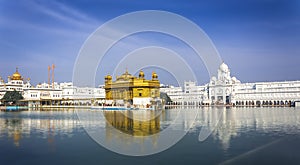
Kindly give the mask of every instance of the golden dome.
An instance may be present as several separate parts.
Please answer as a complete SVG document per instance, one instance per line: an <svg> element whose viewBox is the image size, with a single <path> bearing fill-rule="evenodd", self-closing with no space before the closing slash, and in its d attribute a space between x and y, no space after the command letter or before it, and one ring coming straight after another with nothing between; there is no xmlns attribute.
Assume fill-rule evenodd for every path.
<svg viewBox="0 0 300 165"><path fill-rule="evenodd" d="M143 71L141 69L139 73L139 78L144 78L144 76L145 76Z"/></svg>
<svg viewBox="0 0 300 165"><path fill-rule="evenodd" d="M18 68L16 68L16 71L11 77L12 80L22 80L22 77L18 71Z"/></svg>
<svg viewBox="0 0 300 165"><path fill-rule="evenodd" d="M129 73L127 69L126 69L125 73L124 73L119 77L118 78L118 79L122 79L126 80L134 77Z"/></svg>
<svg viewBox="0 0 300 165"><path fill-rule="evenodd" d="M154 72L152 72L152 79L157 79L158 77L158 75Z"/></svg>
<svg viewBox="0 0 300 165"><path fill-rule="evenodd" d="M105 79L110 80L112 79L112 76L111 75L107 75L106 77L105 75Z"/></svg>

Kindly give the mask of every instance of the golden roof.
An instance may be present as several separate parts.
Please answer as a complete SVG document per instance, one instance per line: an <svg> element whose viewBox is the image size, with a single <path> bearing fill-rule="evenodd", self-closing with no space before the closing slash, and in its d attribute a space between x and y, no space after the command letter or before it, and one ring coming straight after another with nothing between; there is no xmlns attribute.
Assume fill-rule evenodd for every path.
<svg viewBox="0 0 300 165"><path fill-rule="evenodd" d="M117 77L117 80L124 79L122 80L127 80L131 78L134 78L128 71L126 68L126 72L121 75L122 76Z"/></svg>
<svg viewBox="0 0 300 165"><path fill-rule="evenodd" d="M22 76L21 75L18 71L18 68L16 68L16 71L11 77L12 80L22 80Z"/></svg>

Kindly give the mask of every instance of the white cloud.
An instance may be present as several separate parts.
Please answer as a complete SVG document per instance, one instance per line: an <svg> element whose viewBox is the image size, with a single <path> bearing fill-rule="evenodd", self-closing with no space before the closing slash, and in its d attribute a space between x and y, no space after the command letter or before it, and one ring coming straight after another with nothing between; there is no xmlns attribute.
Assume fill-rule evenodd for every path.
<svg viewBox="0 0 300 165"><path fill-rule="evenodd" d="M65 23L67 22L68 23L77 27L93 28L100 23L99 21L75 9L65 5L62 3L55 1L47 1L49 2L43 4L32 1L32 5L34 9L39 11L40 12L45 14Z"/></svg>

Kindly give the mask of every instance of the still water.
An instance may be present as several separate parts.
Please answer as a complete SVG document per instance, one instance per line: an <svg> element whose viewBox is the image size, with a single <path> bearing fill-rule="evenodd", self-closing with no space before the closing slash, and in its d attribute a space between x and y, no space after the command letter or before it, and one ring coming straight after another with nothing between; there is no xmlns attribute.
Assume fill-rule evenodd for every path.
<svg viewBox="0 0 300 165"><path fill-rule="evenodd" d="M0 112L0 164L73 164L150 164L274 164L300 164L300 108L230 108L172 109L159 112L149 111L105 112L101 111L81 110L43 111ZM120 148L120 153L128 151L133 148L134 152L143 154L149 148L156 149L165 143L162 139L162 132L171 126L173 132L187 131L186 135L180 140L169 148L161 152L147 156L127 156L116 153ZM206 136L199 136L201 130L205 132ZM170 134L169 140L173 139L174 134ZM117 135L113 130L118 130ZM103 143L108 146L103 147ZM146 118L151 120L143 120Z"/></svg>

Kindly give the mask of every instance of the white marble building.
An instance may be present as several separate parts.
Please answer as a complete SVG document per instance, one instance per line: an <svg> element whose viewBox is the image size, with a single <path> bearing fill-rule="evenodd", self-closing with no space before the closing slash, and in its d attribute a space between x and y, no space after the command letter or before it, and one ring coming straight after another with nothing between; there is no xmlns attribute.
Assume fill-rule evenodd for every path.
<svg viewBox="0 0 300 165"><path fill-rule="evenodd" d="M28 102L28 105L31 107L36 107L42 105L59 105L61 100L62 100L62 91L60 87L57 83L54 83L54 87L52 89L52 85L50 85L46 83L43 83L39 84L35 87L25 88L23 89L23 93L24 101Z"/></svg>
<svg viewBox="0 0 300 165"><path fill-rule="evenodd" d="M29 102L30 106L34 106L42 104L43 105L91 105L93 100L99 101L105 99L105 91L104 89L100 87L96 88L86 87L79 87L73 86L73 82L64 82L64 83L57 84L59 83L54 83L56 87L53 88L49 85L45 83L37 85L38 86L27 89L24 89L24 100Z"/></svg>
<svg viewBox="0 0 300 165"><path fill-rule="evenodd" d="M235 77L231 76L229 67L224 63L222 63L218 70L217 76L211 77L210 82L204 85L198 85L194 82L188 81L184 82L184 87L178 87L161 85L160 91L167 93L172 100L172 104L179 105L195 106L204 105L222 105L245 106L290 106L300 101L300 81L261 82L249 83L242 83ZM34 87L30 84L30 80L29 78L25 80L18 71L18 68L15 73L8 77L7 82L5 82L0 76L0 100L6 92L15 90L21 92L25 101L34 106L43 105L82 105L102 103L105 98L105 91L102 85L96 88L84 87L79 87L73 86L72 82L59 83L55 83L52 88L52 84L42 83Z"/></svg>
<svg viewBox="0 0 300 165"><path fill-rule="evenodd" d="M236 87L240 85L242 83L234 77L231 77L230 73L230 69L228 67L225 63L222 63L219 68L218 70L217 77L213 76L213 78L212 76L208 85L208 90L209 88L208 95L210 100L210 104L229 104L234 102L235 100L235 93Z"/></svg>
<svg viewBox="0 0 300 165"><path fill-rule="evenodd" d="M36 107L42 105L70 105L70 104L74 105L91 104L93 100L98 100L105 99L105 90L100 86L96 88L86 87L79 87L73 86L72 82L67 82L58 84L57 82L54 82L52 88L52 84L45 83L41 83L35 86L35 87L30 84L30 80L29 78L25 81L17 69L15 73L11 76L8 77L6 84L0 76L0 99L5 95L6 91L19 91L23 95L24 99L23 101L27 102L30 107Z"/></svg>
<svg viewBox="0 0 300 165"><path fill-rule="evenodd" d="M184 82L184 88L171 86L166 86L162 85L160 89L160 93L161 92L167 93L173 102L173 104L182 105L199 105L203 103L208 101L207 92L207 86L197 86L196 82L189 81L185 81L187 82Z"/></svg>
<svg viewBox="0 0 300 165"><path fill-rule="evenodd" d="M71 82L63 82L65 83L60 83L60 88L62 89L62 93L63 103L80 104L92 104L92 100L96 100L99 102L101 102L104 98L105 100L105 90L102 85L97 88L87 87L79 87L73 86L73 83Z"/></svg>
<svg viewBox="0 0 300 165"><path fill-rule="evenodd" d="M227 104L245 106L259 106L263 105L268 106L277 106L281 105L290 106L295 102L300 100L300 81L290 81L268 82L242 83L234 77L231 77L229 67L224 63L222 63L218 71L218 78L212 77L209 84L209 93L211 104Z"/></svg>
<svg viewBox="0 0 300 165"><path fill-rule="evenodd" d="M173 100L171 101L178 103L176 102L181 102L183 99L183 89L181 87L177 87L166 85L168 86L161 84L160 88L160 92L163 92L168 94L168 96Z"/></svg>
<svg viewBox="0 0 300 165"><path fill-rule="evenodd" d="M16 68L16 72L14 73L10 76L8 76L6 84L5 82L2 78L1 76L0 79L0 100L3 97L7 90L8 91L20 91L23 95L24 88L30 88L31 86L29 77L26 81L24 79L18 71L18 68Z"/></svg>
<svg viewBox="0 0 300 165"><path fill-rule="evenodd" d="M230 75L230 70L228 66L224 63L222 63L218 70L217 76L211 77L210 82L202 86L197 86L196 83L190 82L186 82L184 88L179 87L175 87L161 88L161 91L167 93L175 104L202 105L225 105L248 106L292 106L295 102L300 101L300 81L291 81L269 82L241 83L237 78Z"/></svg>

